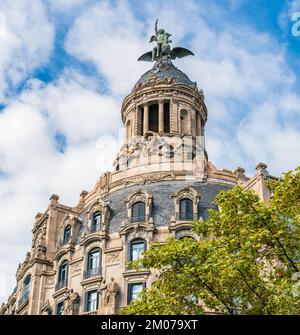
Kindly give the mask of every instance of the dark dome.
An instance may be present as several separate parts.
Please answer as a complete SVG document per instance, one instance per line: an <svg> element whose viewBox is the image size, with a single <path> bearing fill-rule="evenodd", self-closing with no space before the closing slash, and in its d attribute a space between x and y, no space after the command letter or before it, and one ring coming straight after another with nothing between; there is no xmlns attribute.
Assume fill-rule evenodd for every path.
<svg viewBox="0 0 300 335"><path fill-rule="evenodd" d="M163 80L168 78L172 78L176 85L177 84L189 85L193 86L196 84L192 82L187 75L174 66L172 62L169 60L158 60L154 65L152 69L143 74L139 80L136 84L135 87L145 83L150 80L153 75L155 75L159 80Z"/></svg>

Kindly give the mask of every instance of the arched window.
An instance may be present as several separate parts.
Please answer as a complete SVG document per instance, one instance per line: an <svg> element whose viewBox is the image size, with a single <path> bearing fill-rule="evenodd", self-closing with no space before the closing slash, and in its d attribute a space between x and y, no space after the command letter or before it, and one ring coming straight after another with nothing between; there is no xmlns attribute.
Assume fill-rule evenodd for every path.
<svg viewBox="0 0 300 335"><path fill-rule="evenodd" d="M23 282L23 288L22 295L19 301L19 306L23 304L23 303L29 299L30 285L31 279L31 275L27 275Z"/></svg>
<svg viewBox="0 0 300 335"><path fill-rule="evenodd" d="M59 289L67 286L68 270L68 261L66 260L60 265L58 275L58 282L56 288Z"/></svg>
<svg viewBox="0 0 300 335"><path fill-rule="evenodd" d="M145 216L145 203L143 202L136 202L136 203L132 205L131 221L132 223L137 222L145 222L146 217Z"/></svg>
<svg viewBox="0 0 300 335"><path fill-rule="evenodd" d="M193 210L193 201L190 199L185 198L180 200L180 208L179 219L182 220L189 220L189 221L194 219Z"/></svg>
<svg viewBox="0 0 300 335"><path fill-rule="evenodd" d="M71 235L71 226L69 225L67 225L64 230L63 239L63 245L65 245L69 242Z"/></svg>
<svg viewBox="0 0 300 335"><path fill-rule="evenodd" d="M146 241L142 239L137 239L132 241L131 242L129 248L129 261L133 261L138 260L142 258L142 254L146 249Z"/></svg>
<svg viewBox="0 0 300 335"><path fill-rule="evenodd" d="M187 134L189 133L189 129L188 124L189 126L188 119L188 114L187 110L184 109L180 111L180 122L181 134Z"/></svg>
<svg viewBox="0 0 300 335"><path fill-rule="evenodd" d="M158 105L157 103L155 104L150 105L149 110L149 130L154 132L157 133L158 131Z"/></svg>
<svg viewBox="0 0 300 335"><path fill-rule="evenodd" d="M100 248L94 248L88 253L87 266L87 270L85 274L85 278L88 278L100 275L101 273L100 263L101 261L101 252Z"/></svg>
<svg viewBox="0 0 300 335"><path fill-rule="evenodd" d="M26 276L26 277L23 282L23 291L22 298L20 300L20 304L27 300L29 296L30 289L31 275L30 275Z"/></svg>
<svg viewBox="0 0 300 335"><path fill-rule="evenodd" d="M31 275L28 275L25 279L23 283L23 294L29 293L30 287Z"/></svg>
<svg viewBox="0 0 300 335"><path fill-rule="evenodd" d="M91 225L91 232L93 233L100 230L101 226L102 213L101 212L97 212L93 214Z"/></svg>

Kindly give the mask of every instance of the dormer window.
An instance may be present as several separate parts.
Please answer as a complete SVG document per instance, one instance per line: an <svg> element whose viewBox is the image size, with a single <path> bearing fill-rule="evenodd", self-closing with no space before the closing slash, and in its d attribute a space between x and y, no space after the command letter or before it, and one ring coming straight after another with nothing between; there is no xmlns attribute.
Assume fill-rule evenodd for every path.
<svg viewBox="0 0 300 335"><path fill-rule="evenodd" d="M180 200L180 205L179 220L185 220L189 221L194 219L193 210L193 201L190 199L185 198Z"/></svg>
<svg viewBox="0 0 300 335"><path fill-rule="evenodd" d="M102 214L99 210L98 212L94 213L92 218L91 227L91 233L93 233L99 231L100 231L101 228Z"/></svg>
<svg viewBox="0 0 300 335"><path fill-rule="evenodd" d="M71 226L69 225L67 225L64 230L63 237L63 245L67 245L65 244L69 243L71 235Z"/></svg>
<svg viewBox="0 0 300 335"><path fill-rule="evenodd" d="M139 222L145 222L146 218L145 211L145 203L143 202L137 202L132 205L132 212L131 221L132 223Z"/></svg>

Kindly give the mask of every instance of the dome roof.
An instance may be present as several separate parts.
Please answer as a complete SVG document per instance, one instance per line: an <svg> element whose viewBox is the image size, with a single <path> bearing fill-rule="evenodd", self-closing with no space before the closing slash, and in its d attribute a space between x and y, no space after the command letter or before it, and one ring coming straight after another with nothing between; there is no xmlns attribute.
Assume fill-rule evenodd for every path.
<svg viewBox="0 0 300 335"><path fill-rule="evenodd" d="M135 87L140 86L151 80L154 76L158 78L160 80L168 79L169 78L173 79L173 83L178 84L188 85L195 86L195 83L192 82L187 75L174 66L171 60L158 60L154 65L152 69L143 74L136 84Z"/></svg>

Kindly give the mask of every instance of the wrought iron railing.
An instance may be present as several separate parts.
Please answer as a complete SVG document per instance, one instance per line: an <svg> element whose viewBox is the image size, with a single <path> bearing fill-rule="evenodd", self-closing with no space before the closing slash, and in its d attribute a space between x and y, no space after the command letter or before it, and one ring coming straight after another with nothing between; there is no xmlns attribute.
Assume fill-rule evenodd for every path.
<svg viewBox="0 0 300 335"><path fill-rule="evenodd" d="M100 231L101 227L101 225L99 224L93 225L95 224L91 225L92 226L88 227L88 233L94 233Z"/></svg>
<svg viewBox="0 0 300 335"><path fill-rule="evenodd" d="M67 286L67 279L60 281L56 284L55 289L57 292L60 288L61 289Z"/></svg>
<svg viewBox="0 0 300 335"><path fill-rule="evenodd" d="M101 272L101 267L96 267L98 268L93 268L88 270L84 272L83 277L85 279L91 278L94 277L100 276L102 271Z"/></svg>
<svg viewBox="0 0 300 335"><path fill-rule="evenodd" d="M135 223L142 222L142 223L147 222L148 216L146 215L137 215L139 216L134 215L136 216L131 216L129 219L129 220L131 223Z"/></svg>
<svg viewBox="0 0 300 335"><path fill-rule="evenodd" d="M23 304L23 303L29 299L29 291L27 292L25 292L21 298L19 300L18 304L19 306Z"/></svg>
<svg viewBox="0 0 300 335"><path fill-rule="evenodd" d="M198 220L199 218L197 213L177 213L176 216L176 220L181 221L191 221Z"/></svg>

